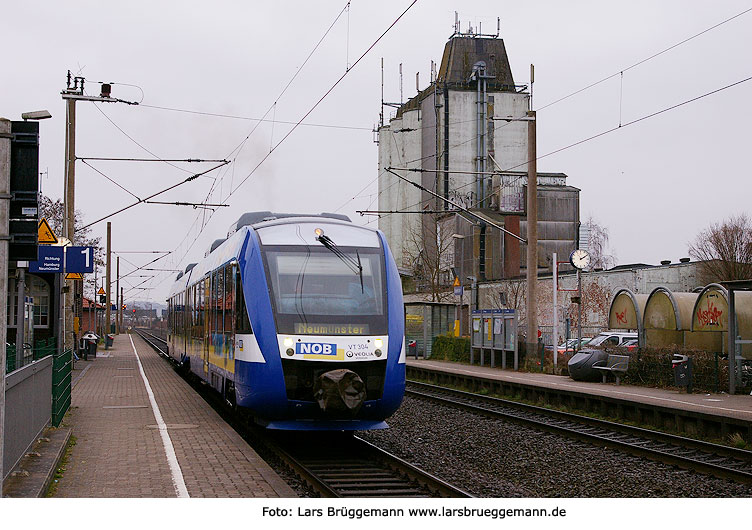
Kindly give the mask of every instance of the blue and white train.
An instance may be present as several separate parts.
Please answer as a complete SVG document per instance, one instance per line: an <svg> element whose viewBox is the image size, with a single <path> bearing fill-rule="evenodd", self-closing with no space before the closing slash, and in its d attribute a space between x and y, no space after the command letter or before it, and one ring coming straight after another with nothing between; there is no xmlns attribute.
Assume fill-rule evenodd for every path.
<svg viewBox="0 0 752 530"><path fill-rule="evenodd" d="M352 224L346 216L335 214L306 215L251 212L243 215L230 229L227 239L215 241L205 258L179 275L168 298L168 340L170 356L224 395L228 401L249 412L257 422L271 429L298 430L361 430L386 428L385 420L398 408L404 396L405 376L404 312L400 279L394 259L381 232Z"/></svg>

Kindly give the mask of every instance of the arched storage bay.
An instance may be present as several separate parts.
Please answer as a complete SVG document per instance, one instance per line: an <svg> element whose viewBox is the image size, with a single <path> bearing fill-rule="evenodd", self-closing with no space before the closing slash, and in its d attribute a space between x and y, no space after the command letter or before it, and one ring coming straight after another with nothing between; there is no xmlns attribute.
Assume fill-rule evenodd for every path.
<svg viewBox="0 0 752 530"><path fill-rule="evenodd" d="M658 287L651 292L646 302L643 322L647 346L658 348L673 345L681 345L694 346L695 340L707 339L707 336L695 337L690 336L691 322L694 305L699 293L672 292L663 287Z"/></svg>
<svg viewBox="0 0 752 530"><path fill-rule="evenodd" d="M728 294L726 289L718 284L709 284L700 292L693 308L691 330L695 333L701 333L718 338L722 343L723 349L709 349L709 351L726 351L728 324ZM746 340L752 340L752 292L746 291L737 291L735 295L735 304L737 323L737 335ZM741 344L741 354L745 359L752 360L752 344Z"/></svg>
<svg viewBox="0 0 752 530"><path fill-rule="evenodd" d="M609 314L608 329L617 329L636 330L638 334L640 348L645 346L645 336L643 322L643 317L648 297L648 294L636 294L628 289L620 289L615 295L611 303Z"/></svg>

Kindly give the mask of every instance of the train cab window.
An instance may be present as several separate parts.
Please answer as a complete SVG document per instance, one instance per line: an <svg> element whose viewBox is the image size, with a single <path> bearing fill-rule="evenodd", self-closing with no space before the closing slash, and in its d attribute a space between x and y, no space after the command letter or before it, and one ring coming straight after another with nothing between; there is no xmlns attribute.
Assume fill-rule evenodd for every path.
<svg viewBox="0 0 752 530"><path fill-rule="evenodd" d="M252 334L253 332L250 323L244 297L242 281L236 267L233 267L233 275L235 279L236 292L235 321L235 330L236 334Z"/></svg>

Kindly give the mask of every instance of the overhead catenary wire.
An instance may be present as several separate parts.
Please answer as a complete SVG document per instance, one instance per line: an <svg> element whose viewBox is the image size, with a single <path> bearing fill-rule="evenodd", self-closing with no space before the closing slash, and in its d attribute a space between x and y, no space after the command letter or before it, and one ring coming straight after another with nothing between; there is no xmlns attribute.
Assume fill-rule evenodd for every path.
<svg viewBox="0 0 752 530"><path fill-rule="evenodd" d="M268 158L302 123L340 83L347 75L383 38L404 16L419 0L413 0L407 7L357 59L348 70L338 78L335 82L319 100L309 109L281 139L243 179L237 186L231 188L225 200L226 200L237 192ZM198 238L194 238L189 248L183 255L183 259L194 245ZM248 138L253 131L251 132L241 145L231 152L231 154L239 149ZM211 219L211 215L204 225ZM164 280L162 278L160 285Z"/></svg>
<svg viewBox="0 0 752 530"><path fill-rule="evenodd" d="M537 111L547 108L598 85L617 76L621 75L625 72L645 63L670 51L690 41L723 25L752 11L752 8L748 8L716 24L701 31L639 61L597 81L538 108Z"/></svg>
<svg viewBox="0 0 752 530"><path fill-rule="evenodd" d="M527 243L527 240L497 224L489 220L450 200L439 195L417 183L411 181L388 168L385 170L404 180L421 190L430 194L437 198L450 204L459 210L475 218L484 223L493 227L518 240L523 243Z"/></svg>
<svg viewBox="0 0 752 530"><path fill-rule="evenodd" d="M606 135L613 132L660 115L710 96L752 80L752 75L743 79L673 105L660 110L621 124L588 137L536 157L536 161L553 155L588 142ZM530 161L529 160L494 173L502 174L527 165ZM417 185L404 177L387 169L387 171L412 184ZM471 206L475 207L489 196L485 196L474 203ZM457 187L457 190L475 184L473 182ZM491 194L497 193L502 186L498 186L491 191ZM409 207L418 206L426 201L421 201ZM442 200L448 200L442 197L438 197Z"/></svg>
<svg viewBox="0 0 752 530"><path fill-rule="evenodd" d="M77 232L85 229L104 220L119 214L137 205L145 202L152 198L167 192L180 186L186 183L194 180L203 174L214 170L225 165L228 162L225 162L198 174L195 174L163 190L151 195L132 204L116 211L103 217L80 228L76 229Z"/></svg>
<svg viewBox="0 0 752 530"><path fill-rule="evenodd" d="M634 63L628 67L622 68L618 71L597 81L568 94L538 108L537 111L545 109L561 102L573 96L585 91L617 76L623 77L624 72L630 70L666 53L688 42L723 25L752 11L752 8L748 8L680 41L645 58ZM340 210L350 202L359 196L361 192L369 187L373 180L357 194L341 206L336 211ZM406 163L412 163L439 156L436 154L430 154ZM472 136L470 139L450 147L450 150L476 139ZM621 101L622 95L620 92L620 126L621 124ZM431 126L418 127L420 129L427 127L435 127ZM507 122L502 127L510 124ZM499 130L496 127L494 131Z"/></svg>
<svg viewBox="0 0 752 530"><path fill-rule="evenodd" d="M345 71L339 78L300 119L274 147L235 188L230 193L228 197L234 194L255 172L267 159L297 128L328 96L355 67L402 18L419 0L413 0L410 4L389 26L358 58L353 64L351 68Z"/></svg>

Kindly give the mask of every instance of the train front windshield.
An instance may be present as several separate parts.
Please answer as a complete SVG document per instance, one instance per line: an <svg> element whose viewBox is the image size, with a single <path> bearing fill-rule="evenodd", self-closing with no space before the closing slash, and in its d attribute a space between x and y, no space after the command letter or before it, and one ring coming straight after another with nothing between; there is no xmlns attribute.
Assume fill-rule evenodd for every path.
<svg viewBox="0 0 752 530"><path fill-rule="evenodd" d="M332 335L382 335L387 333L385 284L383 256L379 249L360 249L342 248L343 253L357 262L359 257L360 268L324 247L299 247L270 249L266 247L266 261L277 323L278 333Z"/></svg>

